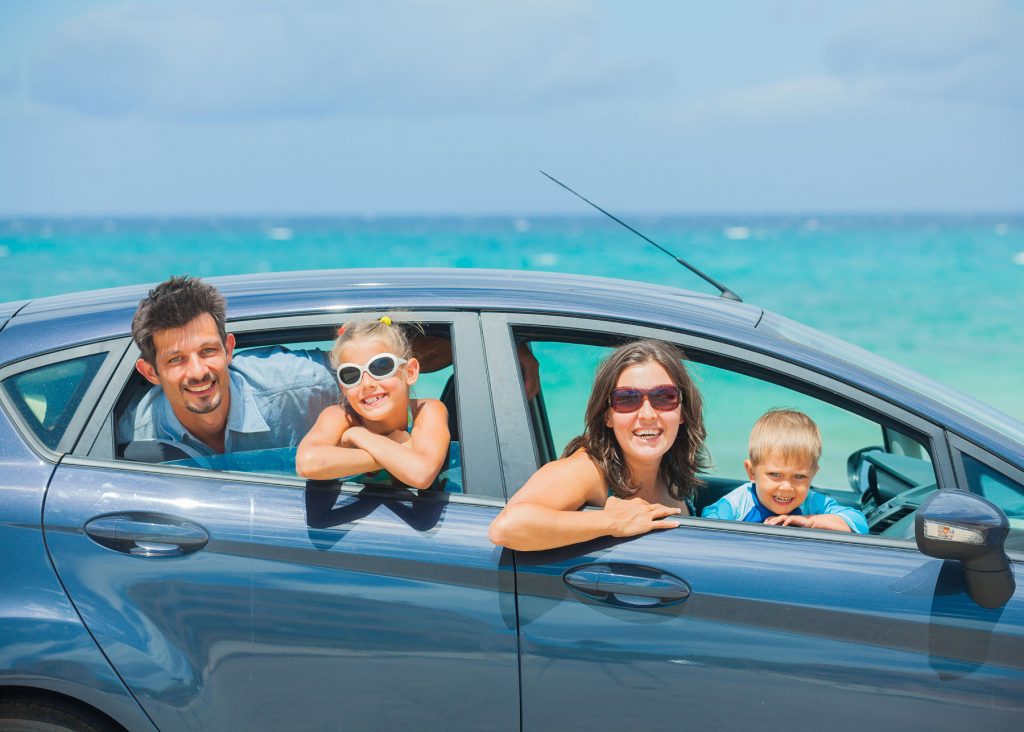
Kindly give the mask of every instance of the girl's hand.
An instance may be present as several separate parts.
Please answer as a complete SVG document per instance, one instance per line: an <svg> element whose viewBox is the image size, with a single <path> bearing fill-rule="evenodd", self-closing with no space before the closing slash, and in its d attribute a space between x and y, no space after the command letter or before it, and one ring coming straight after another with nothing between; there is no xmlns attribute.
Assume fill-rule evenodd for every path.
<svg viewBox="0 0 1024 732"><path fill-rule="evenodd" d="M352 422L350 414L339 405L332 405L322 412L314 426L299 444L296 456L296 473L302 477L317 480L327 480L379 470L381 467L376 460L363 446L370 436L365 428Z"/></svg>
<svg viewBox="0 0 1024 732"><path fill-rule="evenodd" d="M359 439L369 432L365 427L358 426L354 426L347 429L342 435L340 445L342 447L360 447Z"/></svg>
<svg viewBox="0 0 1024 732"><path fill-rule="evenodd" d="M611 536L625 537L643 534L655 529L677 528L680 522L663 520L669 516L681 514L681 509L648 502L639 498L621 499L614 496L608 497L603 510L607 517L611 519Z"/></svg>
<svg viewBox="0 0 1024 732"><path fill-rule="evenodd" d="M398 429L388 434L388 438L397 443L411 447L412 436L409 432L403 429Z"/></svg>

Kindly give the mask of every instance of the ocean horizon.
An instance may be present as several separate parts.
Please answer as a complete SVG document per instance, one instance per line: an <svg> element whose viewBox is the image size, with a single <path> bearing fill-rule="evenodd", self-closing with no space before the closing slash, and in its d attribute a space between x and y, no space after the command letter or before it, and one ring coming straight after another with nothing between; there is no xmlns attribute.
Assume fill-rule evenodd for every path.
<svg viewBox="0 0 1024 732"><path fill-rule="evenodd" d="M627 223L753 303L851 342L1024 419L1024 340L1019 316L1024 310L1024 214L783 214L618 215ZM712 287L615 222L599 216L287 216L256 216L0 217L0 301L14 301L83 290L156 282L182 272L203 277L276 271L366 267L475 267L565 272L645 281L713 294Z"/></svg>

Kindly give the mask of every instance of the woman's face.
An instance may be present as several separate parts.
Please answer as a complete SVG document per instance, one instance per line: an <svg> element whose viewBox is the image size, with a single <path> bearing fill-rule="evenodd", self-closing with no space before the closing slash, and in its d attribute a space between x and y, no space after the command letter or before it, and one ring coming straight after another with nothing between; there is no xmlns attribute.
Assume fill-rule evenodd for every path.
<svg viewBox="0 0 1024 732"><path fill-rule="evenodd" d="M659 462L675 441L683 421L681 403L670 411L657 411L651 404L650 399L645 397L638 410L628 413L617 412L609 406L606 410L606 426L612 429L625 459L630 462ZM646 390L656 386L674 384L667 371L655 361L650 361L628 367L621 372L616 382L616 387L633 387Z"/></svg>

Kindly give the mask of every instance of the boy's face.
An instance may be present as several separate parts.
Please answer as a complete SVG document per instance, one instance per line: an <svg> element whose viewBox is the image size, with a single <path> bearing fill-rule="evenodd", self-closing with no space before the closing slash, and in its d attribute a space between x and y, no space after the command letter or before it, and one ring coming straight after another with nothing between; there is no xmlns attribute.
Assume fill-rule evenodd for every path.
<svg viewBox="0 0 1024 732"><path fill-rule="evenodd" d="M799 507L805 501L812 480L818 469L808 457L786 457L777 453L770 453L755 466L749 459L745 461L745 467L750 480L755 483L757 496L763 505L776 514L789 514Z"/></svg>

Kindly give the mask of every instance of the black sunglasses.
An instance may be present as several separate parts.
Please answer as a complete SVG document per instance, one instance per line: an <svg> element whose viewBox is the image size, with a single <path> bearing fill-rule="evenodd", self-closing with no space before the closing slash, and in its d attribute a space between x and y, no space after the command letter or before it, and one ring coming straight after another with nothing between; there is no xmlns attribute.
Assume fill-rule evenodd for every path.
<svg viewBox="0 0 1024 732"><path fill-rule="evenodd" d="M681 400L680 390L675 385L667 384L644 389L633 387L617 387L613 389L609 398L609 404L614 411L621 413L630 413L641 409L645 396L653 408L658 411L671 411L679 407Z"/></svg>

